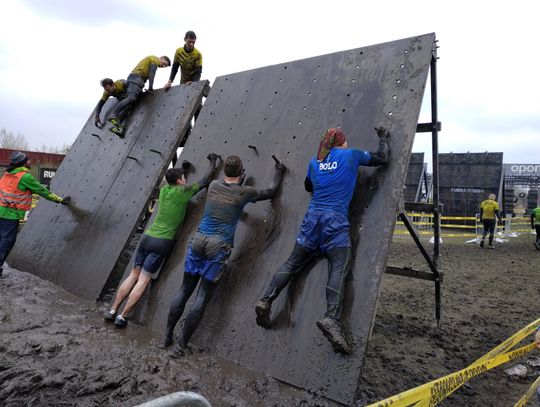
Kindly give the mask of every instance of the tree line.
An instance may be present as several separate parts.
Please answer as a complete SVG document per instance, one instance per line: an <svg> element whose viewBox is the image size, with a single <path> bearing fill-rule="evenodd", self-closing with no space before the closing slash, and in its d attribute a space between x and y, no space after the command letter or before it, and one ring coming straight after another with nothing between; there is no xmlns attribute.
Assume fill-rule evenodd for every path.
<svg viewBox="0 0 540 407"><path fill-rule="evenodd" d="M13 150L30 150L28 142L23 134L19 133L16 134L4 128L0 129L0 148L12 149ZM35 151L47 153L66 154L71 146L70 144L65 143L60 147L52 146L48 146L44 144L40 147L32 149L32 151Z"/></svg>

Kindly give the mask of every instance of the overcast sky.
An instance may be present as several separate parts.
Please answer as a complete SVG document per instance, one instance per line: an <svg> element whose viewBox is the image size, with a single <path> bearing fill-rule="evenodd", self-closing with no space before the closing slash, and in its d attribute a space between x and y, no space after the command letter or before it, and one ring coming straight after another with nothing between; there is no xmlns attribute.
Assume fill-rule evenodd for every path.
<svg viewBox="0 0 540 407"><path fill-rule="evenodd" d="M91 1L56 0L12 0L3 2L0 29L0 127L25 135L31 147L57 146L74 141L101 95L99 80L104 77L125 78L140 59L151 54L173 56L175 49L182 45L185 31L194 30L198 37L196 47L204 54L203 78L212 81L217 76L278 63L435 32L439 41L438 85L439 117L443 127L439 142L441 152L464 152L503 151L505 163L540 163L540 68L538 6L536 1L447 2L421 1L313 1L275 0L270 2L236 1L95 0ZM418 134L412 150L430 155L430 134ZM160 69L154 87L160 87L168 80L169 69ZM429 104L424 102L420 122L430 121ZM423 101L429 102L429 86Z"/></svg>

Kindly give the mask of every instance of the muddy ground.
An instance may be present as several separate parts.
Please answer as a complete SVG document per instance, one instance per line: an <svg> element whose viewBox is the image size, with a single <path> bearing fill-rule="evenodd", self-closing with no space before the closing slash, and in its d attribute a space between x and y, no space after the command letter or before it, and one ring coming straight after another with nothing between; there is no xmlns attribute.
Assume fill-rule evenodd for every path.
<svg viewBox="0 0 540 407"><path fill-rule="evenodd" d="M195 349L195 354L180 361L172 360L156 347L159 335L134 324L122 332L104 323L100 317L106 306L82 300L67 293L50 283L23 272L7 268L0 282L0 406L75 406L120 405L131 406L174 391L189 390L201 393L211 401L213 406L334 406L328 400L236 366ZM463 239L446 240L442 247L444 278L442 319L438 327L434 315L434 288L431 282L387 275L383 279L379 304L361 383L362 390L355 405L361 406L416 386L465 367L515 332L540 316L540 254L532 247L532 235L512 239L495 250L480 250L476 245L464 243ZM536 352L510 365L505 365L472 380L441 404L464 406L509 406L515 403L540 373L529 366L526 378L511 378L503 370L540 354ZM411 240L395 239L392 244L388 264L427 269Z"/></svg>

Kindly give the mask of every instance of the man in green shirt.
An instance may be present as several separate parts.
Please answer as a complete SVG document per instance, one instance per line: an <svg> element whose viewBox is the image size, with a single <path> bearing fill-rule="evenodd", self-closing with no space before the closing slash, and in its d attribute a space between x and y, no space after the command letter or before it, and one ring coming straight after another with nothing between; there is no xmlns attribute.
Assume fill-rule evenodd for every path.
<svg viewBox="0 0 540 407"><path fill-rule="evenodd" d="M183 222L189 200L200 190L206 188L212 178L215 169L218 156L211 152L207 157L211 164L206 173L200 181L187 185L184 173L184 167L168 169L165 176L168 184L160 189L158 213L151 225L141 238L135 257L134 266L129 275L120 286L110 311L105 313L104 319L109 322L113 322L119 329L127 326L127 316L142 296L153 274L157 272L159 268L174 246L176 233ZM118 314L119 307L127 297L127 302L122 312Z"/></svg>
<svg viewBox="0 0 540 407"><path fill-rule="evenodd" d="M4 174L0 179L0 277L3 272L3 264L16 241L19 222L31 208L32 198L32 194L37 194L48 200L66 205L72 200L69 196L63 198L52 193L45 187L38 182L29 172L30 165L28 156L24 153L19 151L15 151L10 154L9 164Z"/></svg>
<svg viewBox="0 0 540 407"><path fill-rule="evenodd" d="M536 207L536 208L532 210L530 220L531 218L531 228L536 230L536 238L534 244L536 250L540 250L540 207Z"/></svg>

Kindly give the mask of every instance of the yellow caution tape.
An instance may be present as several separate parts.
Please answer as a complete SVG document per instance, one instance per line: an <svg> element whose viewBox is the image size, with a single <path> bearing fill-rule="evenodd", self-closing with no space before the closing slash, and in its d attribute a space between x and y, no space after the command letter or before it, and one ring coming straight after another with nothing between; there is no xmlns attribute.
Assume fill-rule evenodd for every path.
<svg viewBox="0 0 540 407"><path fill-rule="evenodd" d="M448 216L440 216L441 221L442 220L475 220L478 219L474 216L468 217ZM432 217L435 215L431 213L407 213L407 216L412 217Z"/></svg>
<svg viewBox="0 0 540 407"><path fill-rule="evenodd" d="M463 217L445 216L441 216L441 220L475 220L478 218L474 217Z"/></svg>
<svg viewBox="0 0 540 407"><path fill-rule="evenodd" d="M447 224L441 224L441 228L455 228L460 229L458 228L467 229L476 229L476 226L459 225Z"/></svg>
<svg viewBox="0 0 540 407"><path fill-rule="evenodd" d="M473 233L454 234L444 234L444 233L439 236L443 238L446 237L474 237L477 235Z"/></svg>
<svg viewBox="0 0 540 407"><path fill-rule="evenodd" d="M470 379L493 368L512 360L519 358L535 349L536 345L534 342L512 351L507 351L514 346L537 329L540 324L540 318L521 330L466 368L412 389L391 397L369 405L368 407L384 407L388 406L397 407L404 407L412 405L416 407L425 406L434 406L447 397L460 387Z"/></svg>
<svg viewBox="0 0 540 407"><path fill-rule="evenodd" d="M452 228L463 228L476 229L476 226L459 225L449 224L441 224L441 227ZM434 222L410 222L414 225L427 225L432 226ZM400 221L397 221L396 224L399 225L403 225L404 223Z"/></svg>
<svg viewBox="0 0 540 407"><path fill-rule="evenodd" d="M515 407L525 407L527 403L535 394L537 389L540 385L540 375L527 391L514 406Z"/></svg>
<svg viewBox="0 0 540 407"><path fill-rule="evenodd" d="M516 350L496 356L488 360L480 362L476 362L468 367L459 371L399 394L370 405L367 407L382 407L386 406L399 407L404 407L412 405L419 406L423 405L430 406L434 406L453 392L463 384L472 378L491 369L507 362L518 358L528 353L536 348L536 344L532 343Z"/></svg>
<svg viewBox="0 0 540 407"><path fill-rule="evenodd" d="M474 233L466 233L456 234L442 233L441 232L440 237L444 238L445 237L474 237L477 235ZM395 230L393 235L407 235L411 236L407 230ZM419 235L433 235L433 231L417 231L418 236Z"/></svg>
<svg viewBox="0 0 540 407"><path fill-rule="evenodd" d="M502 353L504 353L511 349L515 346L525 338L534 332L540 325L540 319L536 319L538 320L532 322L496 347L476 361L478 362L483 361L489 359Z"/></svg>

